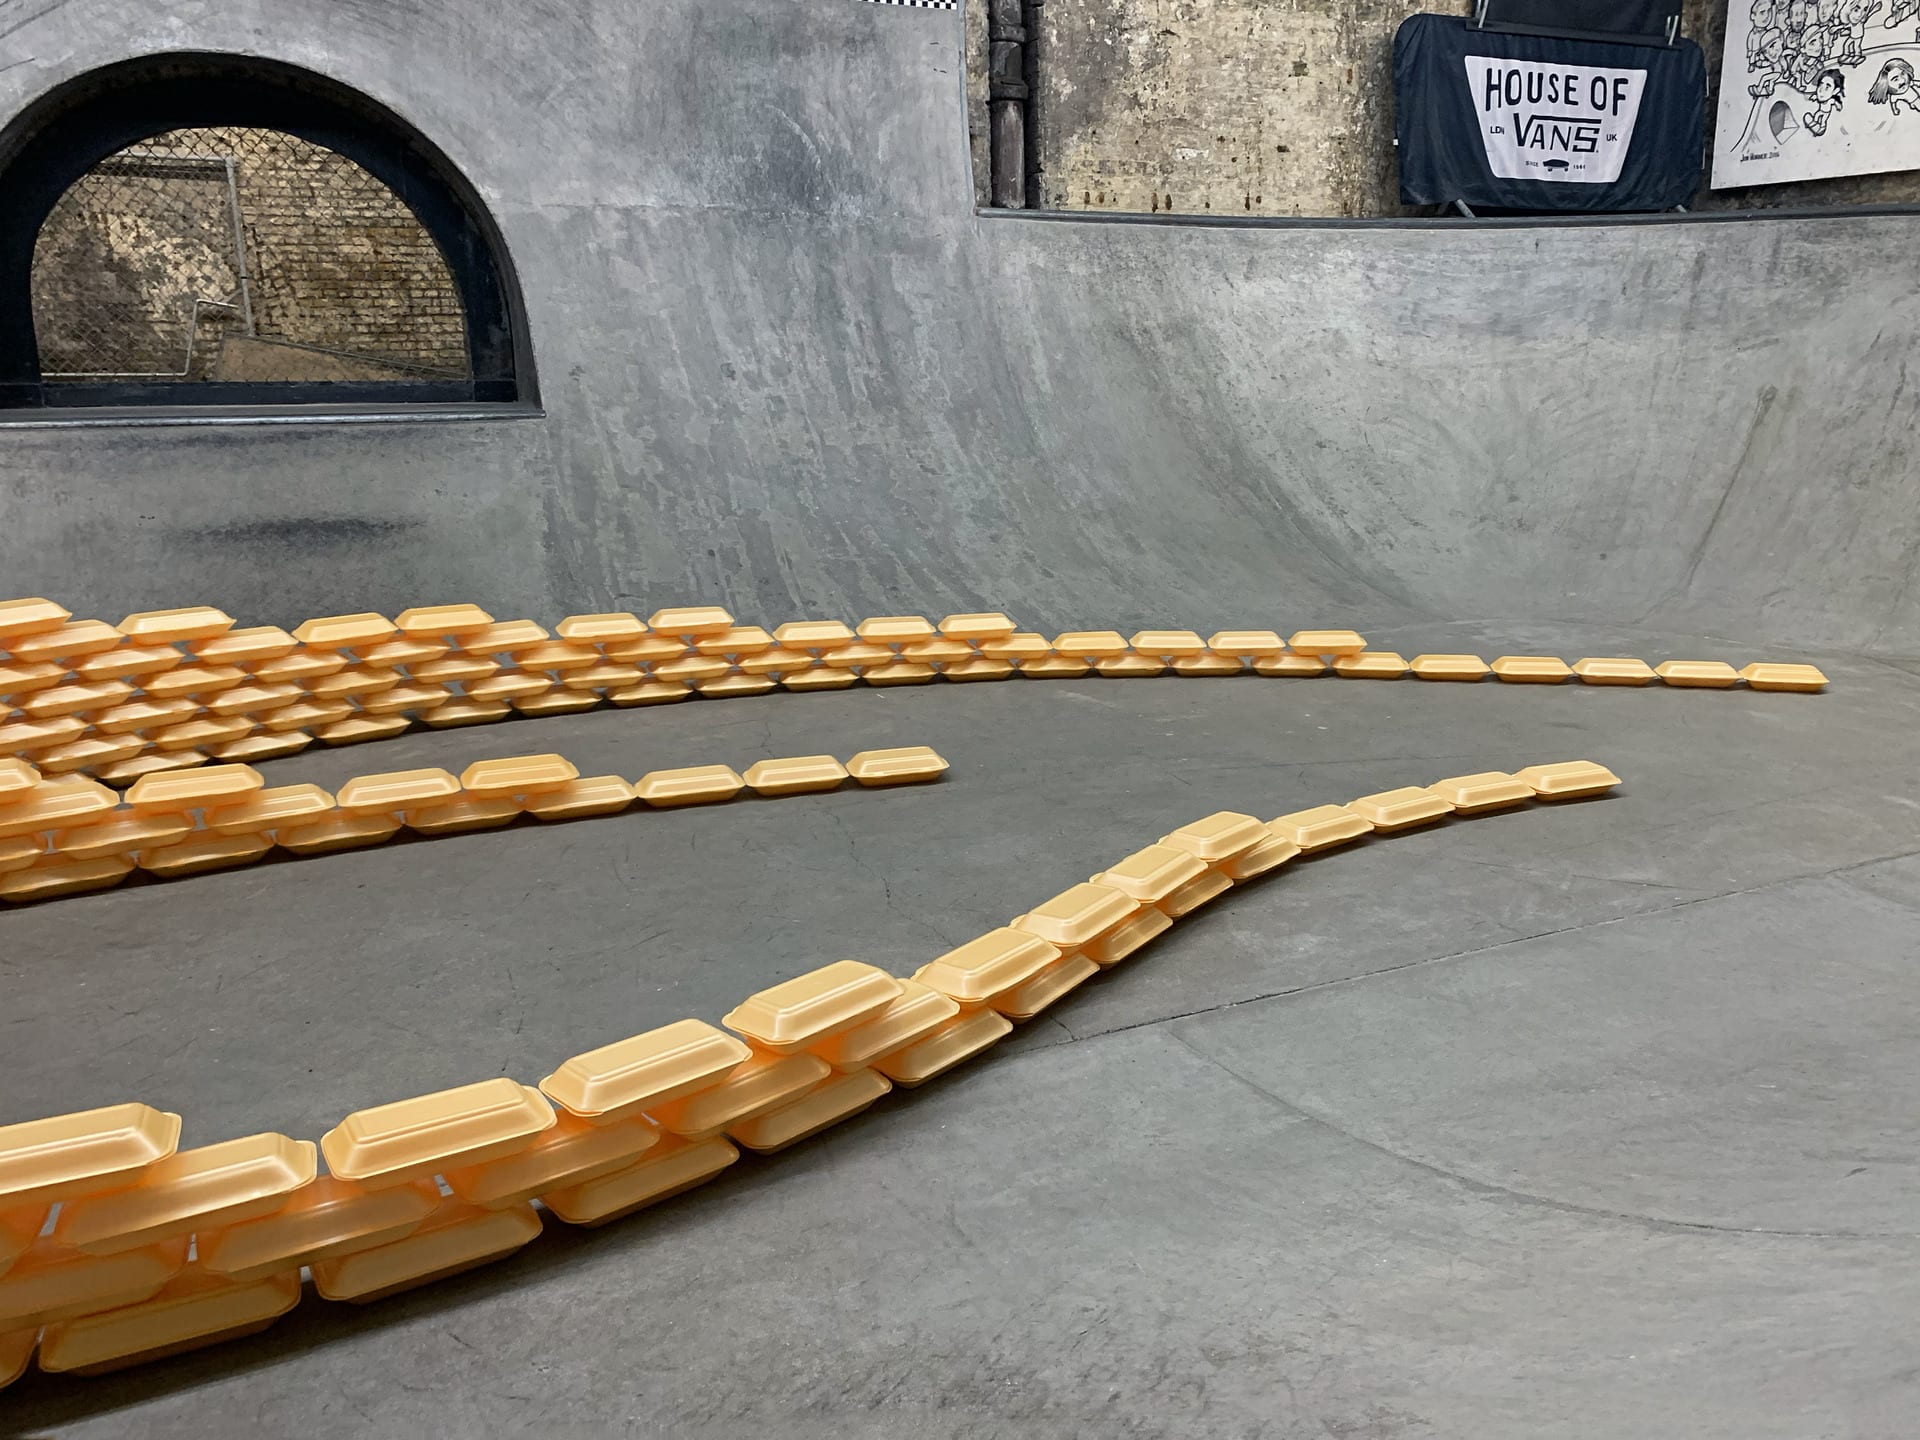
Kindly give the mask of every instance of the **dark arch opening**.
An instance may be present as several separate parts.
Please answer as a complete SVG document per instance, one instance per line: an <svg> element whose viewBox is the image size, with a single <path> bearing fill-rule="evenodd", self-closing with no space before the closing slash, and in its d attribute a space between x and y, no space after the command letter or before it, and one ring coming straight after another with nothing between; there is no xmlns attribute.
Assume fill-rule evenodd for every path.
<svg viewBox="0 0 1920 1440"><path fill-rule="evenodd" d="M284 63L236 55L186 52L133 59L86 73L38 99L0 131L0 409L33 410L49 407L184 405L297 407L531 402L535 398L523 307L504 246L484 203L448 157L414 127L378 102L326 76ZM32 275L36 240L53 209L76 182L121 150L170 131L245 126L280 131L337 153L367 171L413 212L438 247L457 285L465 324L470 379L409 381L45 383L33 314Z"/></svg>

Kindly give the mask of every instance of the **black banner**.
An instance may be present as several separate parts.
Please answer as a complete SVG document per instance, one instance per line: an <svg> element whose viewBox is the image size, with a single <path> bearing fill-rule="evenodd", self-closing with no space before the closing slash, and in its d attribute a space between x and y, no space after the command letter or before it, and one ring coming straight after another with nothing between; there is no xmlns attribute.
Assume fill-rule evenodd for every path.
<svg viewBox="0 0 1920 1440"><path fill-rule="evenodd" d="M1688 202L1699 183L1703 155L1706 78L1703 54L1691 40L1670 47L1591 42L1475 30L1461 17L1422 14L1407 19L1395 36L1396 132L1403 202L1539 211L1660 211Z"/></svg>

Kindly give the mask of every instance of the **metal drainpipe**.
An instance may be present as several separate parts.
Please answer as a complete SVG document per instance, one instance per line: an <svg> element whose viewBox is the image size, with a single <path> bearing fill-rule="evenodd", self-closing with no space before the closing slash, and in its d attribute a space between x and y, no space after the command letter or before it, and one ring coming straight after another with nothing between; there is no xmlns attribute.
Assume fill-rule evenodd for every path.
<svg viewBox="0 0 1920 1440"><path fill-rule="evenodd" d="M1027 35L1024 0L988 0L989 86L990 202L996 208L1025 208L1028 195L1026 164L1028 149L1026 116L1029 94L1026 72Z"/></svg>
<svg viewBox="0 0 1920 1440"><path fill-rule="evenodd" d="M1026 208L1047 209L1043 186L1044 177L1040 142L1042 135L1042 90L1040 77L1043 0L1023 0L1023 22L1027 37L1023 55L1023 80L1027 93L1024 121Z"/></svg>
<svg viewBox="0 0 1920 1440"><path fill-rule="evenodd" d="M246 332L249 338L257 334L251 296L251 284L244 233L235 156L229 155L224 158L242 311Z"/></svg>

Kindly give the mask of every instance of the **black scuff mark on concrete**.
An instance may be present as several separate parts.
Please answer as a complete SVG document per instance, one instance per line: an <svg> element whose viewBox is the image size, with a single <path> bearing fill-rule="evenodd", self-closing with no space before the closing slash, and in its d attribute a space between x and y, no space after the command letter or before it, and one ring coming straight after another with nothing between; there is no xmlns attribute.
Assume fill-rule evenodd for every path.
<svg viewBox="0 0 1920 1440"><path fill-rule="evenodd" d="M8 38L36 22L64 8L69 0L51 0L47 4L0 27L0 39ZM0 9L4 9L4 0L0 0Z"/></svg>
<svg viewBox="0 0 1920 1440"><path fill-rule="evenodd" d="M1756 444L1778 397L1778 388L1769 383L1760 389L1754 414L1739 455L1730 471L1726 484L1704 531L1693 547L1685 572L1677 584L1641 617L1642 622L1661 607L1689 593L1713 537L1726 509L1729 500L1755 454Z"/></svg>
<svg viewBox="0 0 1920 1440"><path fill-rule="evenodd" d="M184 544L230 546L282 546L306 550L345 547L400 540L424 528L425 521L361 517L288 517L237 522L218 526L179 528L173 538Z"/></svg>

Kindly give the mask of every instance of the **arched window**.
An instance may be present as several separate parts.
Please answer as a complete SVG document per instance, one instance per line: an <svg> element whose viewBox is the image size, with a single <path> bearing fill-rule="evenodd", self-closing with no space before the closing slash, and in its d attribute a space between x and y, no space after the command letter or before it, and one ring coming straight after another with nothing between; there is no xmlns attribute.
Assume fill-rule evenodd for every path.
<svg viewBox="0 0 1920 1440"><path fill-rule="evenodd" d="M42 100L0 133L0 409L18 413L92 406L241 406L302 411L511 403L533 399L519 298L494 227L470 187L436 147L385 108L310 71L238 57L191 54L148 58L88 74Z"/></svg>

